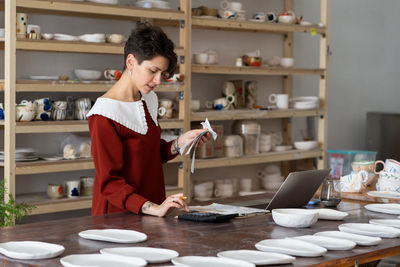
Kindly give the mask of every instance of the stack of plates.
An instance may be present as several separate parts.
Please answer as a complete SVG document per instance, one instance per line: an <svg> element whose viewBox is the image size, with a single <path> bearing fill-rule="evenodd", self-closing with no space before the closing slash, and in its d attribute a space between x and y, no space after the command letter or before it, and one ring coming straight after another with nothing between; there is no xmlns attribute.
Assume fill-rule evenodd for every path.
<svg viewBox="0 0 400 267"><path fill-rule="evenodd" d="M70 35L64 34L55 33L53 38L54 40L65 41L78 41L79 39L78 37Z"/></svg>
<svg viewBox="0 0 400 267"><path fill-rule="evenodd" d="M298 97L290 99L291 106L296 109L301 109L305 110L310 109L315 109L319 107L319 98L314 96L307 96L303 97Z"/></svg>
<svg viewBox="0 0 400 267"><path fill-rule="evenodd" d="M80 36L79 35L79 40L83 41L84 42L101 43L105 43L106 41L106 35L101 33L97 33L93 34L84 34Z"/></svg>
<svg viewBox="0 0 400 267"><path fill-rule="evenodd" d="M34 161L39 159L39 158L36 152L32 149L28 148L23 148L25 149L16 149L15 152L15 160L16 162L29 161ZM0 151L0 160L3 161L4 161L4 151Z"/></svg>
<svg viewBox="0 0 400 267"><path fill-rule="evenodd" d="M117 0L88 0L86 1L91 2L103 4L109 4L116 5L120 2Z"/></svg>
<svg viewBox="0 0 400 267"><path fill-rule="evenodd" d="M157 0L142 0L136 2L135 5L136 6L144 8L155 8L166 9L170 9L170 3L166 2L167 1Z"/></svg>

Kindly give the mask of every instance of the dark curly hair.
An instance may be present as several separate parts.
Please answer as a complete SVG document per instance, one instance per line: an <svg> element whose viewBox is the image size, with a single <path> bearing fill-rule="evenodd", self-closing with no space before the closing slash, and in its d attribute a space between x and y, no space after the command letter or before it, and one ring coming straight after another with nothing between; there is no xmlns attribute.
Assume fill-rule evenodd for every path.
<svg viewBox="0 0 400 267"><path fill-rule="evenodd" d="M129 54L133 54L140 65L144 60L151 60L157 56L162 56L168 59L169 61L168 69L166 71L170 77L173 75L177 65L177 56L174 50L175 46L173 42L168 38L161 28L152 25L148 23L138 23L136 27L132 32L125 44L124 51L124 69L126 69L126 59Z"/></svg>

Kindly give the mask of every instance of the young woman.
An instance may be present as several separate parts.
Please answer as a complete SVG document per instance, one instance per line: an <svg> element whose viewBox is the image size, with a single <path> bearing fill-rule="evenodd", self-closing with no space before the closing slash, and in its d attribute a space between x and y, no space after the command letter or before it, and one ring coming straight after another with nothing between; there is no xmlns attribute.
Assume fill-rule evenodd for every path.
<svg viewBox="0 0 400 267"><path fill-rule="evenodd" d="M174 44L160 28L145 24L139 24L125 44L124 53L124 71L119 81L101 97L97 101L89 113L89 127L92 140L92 151L95 167L95 180L93 196L92 215L104 214L116 212L128 211L138 214L148 214L158 216L165 216L171 208L182 208L188 210L181 193L165 198L165 188L162 164L175 157L182 146L192 141L204 129L188 131L175 140L170 142L160 139L161 129L157 121L158 99L153 90L161 82L162 78L172 75L177 65L177 57L174 51ZM211 137L207 134L201 139L201 144Z"/></svg>

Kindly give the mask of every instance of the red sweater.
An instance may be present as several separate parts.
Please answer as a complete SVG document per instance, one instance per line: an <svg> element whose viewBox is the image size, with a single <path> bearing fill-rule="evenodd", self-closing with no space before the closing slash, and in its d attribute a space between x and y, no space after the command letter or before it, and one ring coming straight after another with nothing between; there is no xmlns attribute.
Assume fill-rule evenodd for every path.
<svg viewBox="0 0 400 267"><path fill-rule="evenodd" d="M161 130L160 126L156 126L149 113L145 102L143 101L148 130L145 135L139 134L112 120L100 115L94 115L89 117L89 126L91 137L91 147L95 168L95 179L93 192L92 211L92 215L96 215L117 212L129 211L139 214L142 205L148 200L157 204L161 204L165 199L165 188L162 164L163 163L175 157L170 154L172 142L167 142L160 138Z"/></svg>

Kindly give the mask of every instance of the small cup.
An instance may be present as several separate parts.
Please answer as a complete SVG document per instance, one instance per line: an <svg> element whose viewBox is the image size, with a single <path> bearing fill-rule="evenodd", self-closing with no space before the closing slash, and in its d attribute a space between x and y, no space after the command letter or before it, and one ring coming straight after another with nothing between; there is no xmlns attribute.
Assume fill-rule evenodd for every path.
<svg viewBox="0 0 400 267"><path fill-rule="evenodd" d="M283 57L282 59L281 57L280 64L281 66L286 68L293 67L294 63L294 59L292 58L287 57Z"/></svg>
<svg viewBox="0 0 400 267"><path fill-rule="evenodd" d="M199 64L206 64L208 63L208 59L209 55L206 53L196 53L195 55L194 53L193 60L194 58L194 63Z"/></svg>
<svg viewBox="0 0 400 267"><path fill-rule="evenodd" d="M269 102L276 104L277 108L280 109L288 109L288 95L286 94L271 94L269 97Z"/></svg>
<svg viewBox="0 0 400 267"><path fill-rule="evenodd" d="M64 195L64 187L62 185L58 184L48 184L47 190L47 194L49 198L53 199L57 199L63 197Z"/></svg>
<svg viewBox="0 0 400 267"><path fill-rule="evenodd" d="M192 99L191 102L190 106L192 111L198 111L200 108L200 100Z"/></svg>
<svg viewBox="0 0 400 267"><path fill-rule="evenodd" d="M80 192L81 186L80 180L71 180L66 182L66 189L67 197L70 198L76 198L80 196Z"/></svg>
<svg viewBox="0 0 400 267"><path fill-rule="evenodd" d="M217 197L228 197L232 196L234 191L233 190L233 184L229 184L223 183L225 184L219 184L217 185L215 190L214 191L214 195Z"/></svg>
<svg viewBox="0 0 400 267"><path fill-rule="evenodd" d="M92 177L80 177L81 185L81 196L89 196L93 195L94 178Z"/></svg>
<svg viewBox="0 0 400 267"><path fill-rule="evenodd" d="M172 100L168 99L159 99L159 107L165 107L167 109L172 109L174 106L174 104Z"/></svg>
<svg viewBox="0 0 400 267"><path fill-rule="evenodd" d="M250 192L252 188L252 179L250 178L243 178L241 179L240 180L240 187L241 191L248 192Z"/></svg>

